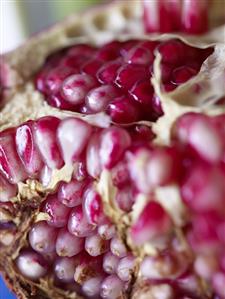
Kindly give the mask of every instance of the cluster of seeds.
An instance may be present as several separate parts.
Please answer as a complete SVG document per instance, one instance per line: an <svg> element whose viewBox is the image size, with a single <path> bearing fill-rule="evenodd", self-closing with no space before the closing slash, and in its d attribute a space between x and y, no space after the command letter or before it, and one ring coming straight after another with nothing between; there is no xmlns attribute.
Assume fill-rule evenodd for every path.
<svg viewBox="0 0 225 299"><path fill-rule="evenodd" d="M113 41L99 48L83 44L79 44L59 51L49 57L41 70L36 76L35 81L36 87L44 96L49 105L62 109L75 111L86 114L93 114L103 111L107 113L115 123L129 123L141 120L145 120L154 121L163 114L160 103L160 99L156 96L150 81L153 73L153 64L156 52L159 51L162 56L162 63L161 67L163 84L166 91L171 91L181 84L185 82L198 73L203 62L212 52L212 48L204 49L200 49L189 46L178 40L169 40L164 42L160 42L144 40L130 40L125 42Z"/></svg>

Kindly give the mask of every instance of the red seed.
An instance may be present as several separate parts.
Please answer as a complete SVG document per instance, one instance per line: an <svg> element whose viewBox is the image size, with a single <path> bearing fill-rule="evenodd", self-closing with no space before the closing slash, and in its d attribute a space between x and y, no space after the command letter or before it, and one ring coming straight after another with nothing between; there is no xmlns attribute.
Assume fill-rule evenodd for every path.
<svg viewBox="0 0 225 299"><path fill-rule="evenodd" d="M88 142L89 138L91 134L91 126L85 122L79 119L70 117L72 118L67 118L61 121L61 122L57 130L57 135L60 146L63 156L63 158L66 164L72 164L81 154L83 150L86 146ZM73 141L76 140L76 142Z"/></svg>
<svg viewBox="0 0 225 299"><path fill-rule="evenodd" d="M29 233L29 242L32 248L36 251L40 253L50 253L54 251L55 249L55 245L57 234L57 230L54 228L49 226L46 221L41 221L36 223L32 226L32 227Z"/></svg>
<svg viewBox="0 0 225 299"><path fill-rule="evenodd" d="M195 69L188 66L182 66L173 70L172 77L172 83L178 85L184 83L190 79L197 74L198 71Z"/></svg>
<svg viewBox="0 0 225 299"><path fill-rule="evenodd" d="M131 230L131 236L134 242L139 245L143 244L151 240L162 236L169 232L171 229L172 224L170 218L167 213L160 204L154 201L150 201L144 208L136 222L132 225Z"/></svg>
<svg viewBox="0 0 225 299"><path fill-rule="evenodd" d="M66 101L75 105L77 105L83 103L86 95L90 89L94 87L96 83L95 82L94 78L88 75L84 74L76 74L67 78L63 83L61 92Z"/></svg>
<svg viewBox="0 0 225 299"><path fill-rule="evenodd" d="M131 139L129 135L126 130L121 128L116 127L112 127L103 131L101 136L100 153L99 152L101 162L103 166L109 169L113 167L121 158L125 150L129 147L131 143Z"/></svg>
<svg viewBox="0 0 225 299"><path fill-rule="evenodd" d="M182 12L182 30L187 33L192 34L201 34L207 31L208 29L208 5L209 5L207 0L196 1L194 0L185 0L183 1Z"/></svg>
<svg viewBox="0 0 225 299"><path fill-rule="evenodd" d="M34 140L33 123L32 121L28 121L16 129L16 145L18 154L20 157L27 172L32 176L33 176L39 173L43 166L44 165L41 156L37 147Z"/></svg>
<svg viewBox="0 0 225 299"><path fill-rule="evenodd" d="M71 234L65 229L64 228L59 231L56 242L56 251L59 256L71 257L76 255L82 251L84 247L84 240L83 238L79 238Z"/></svg>
<svg viewBox="0 0 225 299"><path fill-rule="evenodd" d="M104 84L108 84L113 83L116 78L117 74L117 71L121 65L121 63L122 63L120 59L117 59L117 60L106 63L101 67L97 73L97 77L100 83Z"/></svg>
<svg viewBox="0 0 225 299"><path fill-rule="evenodd" d="M105 85L101 86L91 90L87 95L86 98L86 104L89 109L94 113L101 112L99 111L104 111L107 106L111 100L117 96L119 92L118 91L114 86L110 85Z"/></svg>
<svg viewBox="0 0 225 299"><path fill-rule="evenodd" d="M57 128L60 122L58 118L50 116L49 116L38 119L38 121L36 121L34 129L35 129L35 140L39 150L46 165L51 169L60 168L63 166L63 162L59 148L57 142L56 134Z"/></svg>
<svg viewBox="0 0 225 299"><path fill-rule="evenodd" d="M70 233L78 237L86 237L92 235L95 228L95 226L90 224L87 219L85 213L84 215L82 207L81 205L72 209L72 210L69 217L68 224L68 229Z"/></svg>
<svg viewBox="0 0 225 299"><path fill-rule="evenodd" d="M132 48L129 50L124 58L125 62L130 64L134 64L145 65L153 63L154 58L153 53L147 50L147 48L143 47L140 46L142 45L136 45L136 46Z"/></svg>
<svg viewBox="0 0 225 299"><path fill-rule="evenodd" d="M47 213L50 217L50 220L48 220L49 225L56 227L62 227L66 225L67 223L70 210L70 209L61 203L58 199L56 195L49 195L45 201L44 204L43 211Z"/></svg>
<svg viewBox="0 0 225 299"><path fill-rule="evenodd" d="M93 76L95 76L98 71L102 65L103 62L101 60L91 59L83 65L81 69L83 73Z"/></svg>
<svg viewBox="0 0 225 299"><path fill-rule="evenodd" d="M0 170L10 183L15 184L19 182L24 180L27 176L22 164L21 163L16 151L15 137L15 133L13 129L12 129L1 132L0 137Z"/></svg>
<svg viewBox="0 0 225 299"><path fill-rule="evenodd" d="M154 92L153 88L150 82L150 80L144 80L140 81L137 81L134 86L133 86L129 92L133 99L141 104L151 107L152 103L153 92Z"/></svg>
<svg viewBox="0 0 225 299"><path fill-rule="evenodd" d="M129 98L125 97L122 96L113 100L108 106L107 108L107 112L111 118L113 122L121 124L126 124L138 121L140 117L140 107L134 102Z"/></svg>

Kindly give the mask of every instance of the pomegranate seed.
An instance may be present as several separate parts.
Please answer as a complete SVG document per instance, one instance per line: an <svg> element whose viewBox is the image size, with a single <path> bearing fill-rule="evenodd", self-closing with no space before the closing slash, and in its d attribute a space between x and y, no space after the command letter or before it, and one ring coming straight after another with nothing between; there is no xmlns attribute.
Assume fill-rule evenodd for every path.
<svg viewBox="0 0 225 299"><path fill-rule="evenodd" d="M104 60L106 61L116 59L119 53L120 43L121 45L121 43L117 41L113 41L109 43L100 48L97 52L96 57L97 59Z"/></svg>
<svg viewBox="0 0 225 299"><path fill-rule="evenodd" d="M101 286L103 279L103 277L101 276L95 276L97 277L93 277L84 282L84 284L82 286L82 290L86 296L91 297L98 296L100 292Z"/></svg>
<svg viewBox="0 0 225 299"><path fill-rule="evenodd" d="M50 217L50 220L48 220L48 224L55 227L61 227L65 226L67 222L70 209L64 205L60 202L58 200L56 195L49 195L45 201L44 204L43 211L47 213Z"/></svg>
<svg viewBox="0 0 225 299"><path fill-rule="evenodd" d="M111 239L110 246L111 252L116 256L120 258L125 257L127 253L127 250L125 246L121 240L119 238L115 237Z"/></svg>
<svg viewBox="0 0 225 299"><path fill-rule="evenodd" d="M225 298L225 291L224 287L225 283L225 273L219 272L218 272L214 274L213 279L213 286L217 293L217 294L223 298Z"/></svg>
<svg viewBox="0 0 225 299"><path fill-rule="evenodd" d="M123 211L130 212L134 203L134 195L132 190L130 186L127 186L122 189L118 190L115 200L119 207L119 208L123 210Z"/></svg>
<svg viewBox="0 0 225 299"><path fill-rule="evenodd" d="M123 161L120 161L112 168L111 173L113 184L116 186L120 189L121 189L126 186L130 183L130 179L128 170L126 161L122 160Z"/></svg>
<svg viewBox="0 0 225 299"><path fill-rule="evenodd" d="M68 224L68 229L70 233L78 237L86 237L92 235L95 228L95 226L90 224L87 219L84 213L83 212L82 207L81 205L72 209L71 213L69 217Z"/></svg>
<svg viewBox="0 0 225 299"><path fill-rule="evenodd" d="M123 281L129 281L132 277L132 275L134 270L135 264L135 258L132 256L130 255L125 257L120 260L117 269L117 274L119 278Z"/></svg>
<svg viewBox="0 0 225 299"><path fill-rule="evenodd" d="M35 140L41 154L46 165L51 169L60 168L63 166L63 161L57 143L56 135L56 131L60 121L59 118L47 116L49 117L44 117L39 119L35 124Z"/></svg>
<svg viewBox="0 0 225 299"><path fill-rule="evenodd" d="M115 226L109 223L104 223L106 224L103 224L99 226L98 227L98 233L101 237L102 239L109 240L114 237L115 233L116 233Z"/></svg>
<svg viewBox="0 0 225 299"><path fill-rule="evenodd" d="M146 77L147 77L147 69L143 66L135 65L131 64L127 64L122 66L118 69L117 76L115 80L115 83L120 87L126 90L128 90L133 86L136 81L143 79Z"/></svg>
<svg viewBox="0 0 225 299"><path fill-rule="evenodd" d="M41 221L36 223L32 226L32 227L29 233L29 242L32 248L36 251L40 253L49 253L54 251L55 249L55 245L57 234L57 230L54 228L49 226L46 221Z"/></svg>
<svg viewBox="0 0 225 299"><path fill-rule="evenodd" d="M90 224L97 224L103 222L105 217L103 213L102 200L100 195L96 192L92 186L86 190L86 191L84 195L83 208L83 210L86 216L87 220Z"/></svg>
<svg viewBox="0 0 225 299"><path fill-rule="evenodd" d="M197 74L198 71L197 70L187 66L183 66L178 68L177 68L173 70L172 77L172 83L176 84L177 85L184 83L190 79Z"/></svg>
<svg viewBox="0 0 225 299"><path fill-rule="evenodd" d="M87 146L86 154L86 158L87 170L88 174L94 178L98 178L100 175L101 170L101 166L99 154L100 138L100 134L98 133L93 133L91 137Z"/></svg>
<svg viewBox="0 0 225 299"><path fill-rule="evenodd" d="M81 160L76 161L76 163L74 165L73 178L78 181L80 182L86 179L88 175L87 173L86 164L85 158L82 157Z"/></svg>
<svg viewBox="0 0 225 299"><path fill-rule="evenodd" d="M114 87L111 85L104 85L102 86L101 86L91 90L87 95L86 98L86 104L89 109L95 113L99 112L104 110L112 99L118 95L118 90Z"/></svg>
<svg viewBox="0 0 225 299"><path fill-rule="evenodd" d="M51 94L47 96L46 100L49 105L60 109L70 110L72 111L76 110L77 106L73 105L73 104L66 101L63 97L60 92L55 93L57 94Z"/></svg>
<svg viewBox="0 0 225 299"><path fill-rule="evenodd" d="M111 276L106 277L102 283L101 288L101 296L102 298L111 299L116 299L120 297L120 296L122 297L124 283L115 275L109 275Z"/></svg>
<svg viewBox="0 0 225 299"><path fill-rule="evenodd" d="M73 118L67 118L61 122L58 128L57 133L58 140L62 151L64 160L66 164L72 164L80 155L87 144L90 136L91 134L91 129L90 125L79 119ZM76 140L76 142L73 141Z"/></svg>
<svg viewBox="0 0 225 299"><path fill-rule="evenodd" d="M125 62L130 64L134 64L145 65L153 63L154 57L152 53L146 49L148 48L142 47L139 45L137 45L129 50L124 58Z"/></svg>
<svg viewBox="0 0 225 299"><path fill-rule="evenodd" d="M27 176L18 156L16 151L15 138L15 134L14 130L9 130L1 132L0 137L0 170L10 183L15 184L19 182L24 180Z"/></svg>
<svg viewBox="0 0 225 299"><path fill-rule="evenodd" d="M182 65L182 62L185 57L185 45L181 42L177 40L170 40L162 43L157 48L160 53L162 57L162 62L167 64L178 65Z"/></svg>
<svg viewBox="0 0 225 299"><path fill-rule="evenodd" d="M101 60L91 59L83 65L81 69L83 73L93 76L95 76L98 71L102 65L103 62Z"/></svg>
<svg viewBox="0 0 225 299"><path fill-rule="evenodd" d="M104 255L103 260L103 268L106 273L111 274L115 274L120 260L119 257L116 256L111 253L112 252L108 252Z"/></svg>
<svg viewBox="0 0 225 299"><path fill-rule="evenodd" d="M135 224L131 227L131 236L133 240L136 244L140 245L148 241L161 236L164 234L168 233L171 229L172 224L170 219L168 215L165 210L164 210L160 204L154 201L150 201L144 208Z"/></svg>
<svg viewBox="0 0 225 299"><path fill-rule="evenodd" d="M40 180L43 186L46 187L48 186L51 181L52 177L52 169L51 169L47 166L45 165L41 171L40 176Z"/></svg>
<svg viewBox="0 0 225 299"><path fill-rule="evenodd" d="M93 257L84 253L82 253L77 257L78 261L78 266L77 266L74 274L74 278L75 282L79 283L79 284L83 285L85 281L87 281L92 278L97 276L96 274L100 272L101 273L102 258L101 256Z"/></svg>
<svg viewBox="0 0 225 299"><path fill-rule="evenodd" d="M219 212L223 209L224 203L225 188L224 184L225 176L219 169L215 169L201 164L196 166L192 167L191 172L185 179L181 187L181 192L182 198L187 205L192 209L197 212L207 211L212 210L216 210Z"/></svg>
<svg viewBox="0 0 225 299"><path fill-rule="evenodd" d="M211 255L207 254L203 255L203 254L196 258L194 266L197 273L199 275L205 279L209 281L211 279L212 279L214 272L216 272L218 268L218 263L216 259Z"/></svg>
<svg viewBox="0 0 225 299"><path fill-rule="evenodd" d="M101 162L103 166L109 169L113 167L119 160L122 156L125 150L129 147L131 143L131 139L127 131L121 128L115 127L111 127L111 128L104 130L101 137L100 152L100 156Z"/></svg>
<svg viewBox="0 0 225 299"><path fill-rule="evenodd" d="M95 48L89 45L83 44L77 44L79 45L75 45L70 48L69 49L67 53L68 56L81 56L82 54L87 57L88 57L94 54L96 50Z"/></svg>
<svg viewBox="0 0 225 299"><path fill-rule="evenodd" d="M84 74L76 74L67 78L63 83L61 91L63 96L68 102L76 105L84 102L85 97L89 90L95 86L95 81L91 76Z"/></svg>
<svg viewBox="0 0 225 299"><path fill-rule="evenodd" d="M28 122L20 126L16 129L16 145L18 154L20 157L26 170L30 175L34 175L40 172L41 168L43 167L43 163L39 152L36 146L33 135L33 123L32 121L28 121Z"/></svg>
<svg viewBox="0 0 225 299"><path fill-rule="evenodd" d="M0 173L0 203L2 202L6 202L11 201L9 200L17 195L17 186L15 185L10 184Z"/></svg>
<svg viewBox="0 0 225 299"><path fill-rule="evenodd" d="M86 182L81 182L74 180L70 181L72 182L66 183L62 183L59 188L58 191L58 198L60 202L61 202L68 207L74 207L80 205L82 202L82 198L84 189L86 185Z"/></svg>
<svg viewBox="0 0 225 299"><path fill-rule="evenodd" d="M63 80L75 72L74 68L67 67L61 66L59 66L54 68L49 71L44 79L44 93L47 94L54 93L58 92L63 82Z"/></svg>
<svg viewBox="0 0 225 299"><path fill-rule="evenodd" d="M117 60L106 63L101 67L97 73L97 77L100 83L104 84L108 84L113 83L116 78L117 75L117 71L121 65L121 61L122 60L118 59Z"/></svg>
<svg viewBox="0 0 225 299"><path fill-rule="evenodd" d="M182 27L183 31L192 34L201 34L207 31L208 27L208 5L209 5L207 0L196 1L194 0L185 0L183 1L182 12Z"/></svg>
<svg viewBox="0 0 225 299"><path fill-rule="evenodd" d="M144 105L149 105L149 107L152 103L153 92L154 92L153 88L151 85L150 80L144 80L142 81L137 81L135 85L133 86L129 92L131 96L132 96L134 100Z"/></svg>
<svg viewBox="0 0 225 299"><path fill-rule="evenodd" d="M56 242L56 251L59 256L71 257L78 254L79 253L83 250L84 246L84 240L83 238L79 238L69 233L67 230L63 228L59 231Z"/></svg>
<svg viewBox="0 0 225 299"><path fill-rule="evenodd" d="M144 9L144 14L143 18L144 18L145 31L148 32L170 32L179 31L181 24L181 2L179 1L174 0L166 1L162 0L158 1L155 0L151 1L145 0L143 1Z"/></svg>
<svg viewBox="0 0 225 299"><path fill-rule="evenodd" d="M35 281L41 278L47 274L48 268L47 264L43 257L39 254L35 252L30 250L26 250L21 252L16 260L16 263L18 268L22 275L30 279Z"/></svg>
<svg viewBox="0 0 225 299"><path fill-rule="evenodd" d="M129 98L125 97L122 96L113 100L108 106L107 108L107 112L110 116L113 122L117 123L124 124L135 122L139 120L140 114L140 110L138 105Z"/></svg>
<svg viewBox="0 0 225 299"><path fill-rule="evenodd" d="M108 250L108 242L100 237L99 235L94 235L92 236L86 237L85 242L85 249L88 253L90 255L94 257L98 256L104 253Z"/></svg>
<svg viewBox="0 0 225 299"><path fill-rule="evenodd" d="M75 258L67 257L60 257L62 258L57 258L57 259L54 266L54 271L56 276L60 281L65 282L72 282L74 277L75 270L77 265L77 261Z"/></svg>

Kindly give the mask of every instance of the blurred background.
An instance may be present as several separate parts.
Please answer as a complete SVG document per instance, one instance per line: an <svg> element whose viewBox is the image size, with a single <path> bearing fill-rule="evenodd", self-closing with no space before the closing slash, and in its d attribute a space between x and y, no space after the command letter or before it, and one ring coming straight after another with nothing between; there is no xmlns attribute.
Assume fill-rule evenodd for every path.
<svg viewBox="0 0 225 299"><path fill-rule="evenodd" d="M40 31L62 19L72 13L77 12L102 1L100 0L0 0L0 54L11 50L19 45L29 36ZM9 292L0 276L0 299L16 299L14 295Z"/></svg>
<svg viewBox="0 0 225 299"><path fill-rule="evenodd" d="M73 12L77 12L97 3L102 2L107 0L0 0L0 53L2 53L13 49L24 41L30 35L40 31L49 26L62 19Z"/></svg>

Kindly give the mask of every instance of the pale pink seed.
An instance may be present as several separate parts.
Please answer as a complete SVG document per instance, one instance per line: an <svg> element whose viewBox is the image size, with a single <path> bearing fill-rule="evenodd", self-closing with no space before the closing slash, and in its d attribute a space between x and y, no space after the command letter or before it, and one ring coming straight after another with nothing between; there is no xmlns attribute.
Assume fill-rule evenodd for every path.
<svg viewBox="0 0 225 299"><path fill-rule="evenodd" d="M190 273L186 273L183 275L182 273L181 277L178 277L177 280L176 279L178 285L181 290L195 294L198 293L199 289L199 277L198 279L197 275Z"/></svg>
<svg viewBox="0 0 225 299"><path fill-rule="evenodd" d="M100 140L100 133L94 133L91 137L88 143L86 153L86 161L87 171L90 176L94 178L98 178L100 175L101 170L101 166L99 154Z"/></svg>
<svg viewBox="0 0 225 299"><path fill-rule="evenodd" d="M55 227L62 227L66 225L68 220L69 212L70 214L70 209L61 203L58 199L56 195L49 195L44 203L44 206L43 211L47 213L50 217L49 221L48 219L48 224Z"/></svg>
<svg viewBox="0 0 225 299"><path fill-rule="evenodd" d="M119 257L118 257L114 255L110 252L109 252L105 254L103 258L103 268L106 273L111 274L115 274L120 260Z"/></svg>
<svg viewBox="0 0 225 299"><path fill-rule="evenodd" d="M43 186L46 187L50 184L52 177L52 169L50 168L46 165L42 168L40 175L40 180Z"/></svg>
<svg viewBox="0 0 225 299"><path fill-rule="evenodd" d="M36 251L40 253L49 253L54 251L55 249L55 244L57 236L57 230L54 228L48 225L46 221L39 221L33 225L29 233L29 242L32 248Z"/></svg>
<svg viewBox="0 0 225 299"><path fill-rule="evenodd" d="M121 240L119 238L115 237L112 240L111 238L110 247L111 251L114 255L119 257L120 258L124 257L125 255L126 257L127 251L127 250L125 246Z"/></svg>
<svg viewBox="0 0 225 299"><path fill-rule="evenodd" d="M90 224L98 224L103 222L105 218L103 211L102 201L101 197L97 191L96 192L93 186L90 186L85 192L83 200L83 210L86 216L87 220Z"/></svg>
<svg viewBox="0 0 225 299"><path fill-rule="evenodd" d="M15 185L10 184L0 173L0 202L6 202L10 201L11 198L16 196L17 192L17 186Z"/></svg>
<svg viewBox="0 0 225 299"><path fill-rule="evenodd" d="M116 299L120 297L121 296L122 298L124 283L115 275L109 275L111 276L107 276L102 283L101 288L101 297L105 299Z"/></svg>
<svg viewBox="0 0 225 299"><path fill-rule="evenodd" d="M16 129L16 142L17 152L21 159L26 170L31 176L36 174L40 172L43 166L43 162L41 156L37 147L34 140L33 127L33 123L32 121L28 121L28 122L20 126Z"/></svg>
<svg viewBox="0 0 225 299"><path fill-rule="evenodd" d="M135 198L132 190L130 187L131 186L128 186L118 190L116 195L115 200L121 210L128 212L130 212L134 203Z"/></svg>
<svg viewBox="0 0 225 299"><path fill-rule="evenodd" d="M225 298L225 287L224 289L225 283L225 273L221 272L218 272L214 274L212 282L214 289L218 295L222 297L222 298L220 299Z"/></svg>
<svg viewBox="0 0 225 299"><path fill-rule="evenodd" d="M172 224L170 217L161 205L155 201L150 201L144 208L137 220L136 223L133 224L131 228L131 237L134 242L138 245L140 245L153 239L159 238L166 234L171 230Z"/></svg>
<svg viewBox="0 0 225 299"><path fill-rule="evenodd" d="M93 277L84 282L84 284L82 286L82 290L86 296L91 297L98 296L100 294L101 284L103 280L103 278L104 277L96 275L98 276L94 277Z"/></svg>
<svg viewBox="0 0 225 299"><path fill-rule="evenodd" d="M103 85L101 86L91 90L87 95L86 98L86 103L87 107L89 107L92 112L96 113L104 110L112 99L118 96L118 90L114 87L111 85Z"/></svg>
<svg viewBox="0 0 225 299"><path fill-rule="evenodd" d="M95 226L90 224L87 219L84 213L83 212L82 206L81 205L72 209L72 210L69 217L68 224L68 229L70 233L78 237L86 237L92 235L94 230L95 230Z"/></svg>
<svg viewBox="0 0 225 299"><path fill-rule="evenodd" d="M198 255L196 259L194 264L194 268L197 274L205 279L209 281L210 280L212 279L213 275L218 269L218 262L216 257L211 254L200 254L202 255Z"/></svg>
<svg viewBox="0 0 225 299"><path fill-rule="evenodd" d="M63 82L61 90L63 96L68 102L73 104L75 105L83 103L86 95L90 89L94 87L96 84L94 78L86 74L76 74L70 76Z"/></svg>
<svg viewBox="0 0 225 299"><path fill-rule="evenodd" d="M14 130L9 130L2 132L0 135L0 171L7 179L10 183L15 184L19 182L24 180L27 176L27 175L20 160L18 154L17 156L15 141L15 134Z"/></svg>
<svg viewBox="0 0 225 299"><path fill-rule="evenodd" d="M29 250L21 252L16 260L16 264L18 268L22 275L30 279L35 281L41 278L47 274L48 268L47 263L44 259L39 253Z"/></svg>
<svg viewBox="0 0 225 299"><path fill-rule="evenodd" d="M83 121L79 119L75 118L69 118L62 120L58 128L57 133L58 140L60 145L63 156L63 158L66 164L72 164L80 155L87 144L90 136L91 134L91 126Z"/></svg>
<svg viewBox="0 0 225 299"><path fill-rule="evenodd" d="M41 154L46 165L51 169L60 168L63 166L63 162L59 148L58 149L56 134L57 128L60 122L59 118L47 116L49 117L44 117L38 120L35 124L35 140Z"/></svg>
<svg viewBox="0 0 225 299"><path fill-rule="evenodd" d="M87 172L86 165L86 161L82 159L77 161L74 164L73 178L78 181L82 181L86 179L88 174Z"/></svg>
<svg viewBox="0 0 225 299"><path fill-rule="evenodd" d="M79 238L73 235L63 228L59 231L56 242L56 251L59 256L71 257L78 254L79 253L83 250L84 246L84 240L83 238Z"/></svg>
<svg viewBox="0 0 225 299"><path fill-rule="evenodd" d="M58 191L58 198L60 202L69 207L74 207L80 205L82 202L82 197L84 189L84 188L86 185L87 184L83 181L81 182L74 180L70 181L72 182L66 183L62 183L59 188Z"/></svg>
<svg viewBox="0 0 225 299"><path fill-rule="evenodd" d="M86 237L85 242L85 249L88 254L94 257L98 256L104 253L108 250L109 246L109 242L103 239L98 235L94 235L92 236Z"/></svg>
<svg viewBox="0 0 225 299"><path fill-rule="evenodd" d="M128 255L120 260L117 269L117 274L119 278L123 281L129 281L132 277L135 265L135 259L132 255Z"/></svg>
<svg viewBox="0 0 225 299"><path fill-rule="evenodd" d="M113 238L115 236L116 230L114 225L109 223L104 223L106 224L99 225L98 228L98 233L101 237L102 239L109 240Z"/></svg>
<svg viewBox="0 0 225 299"><path fill-rule="evenodd" d="M74 277L75 269L77 265L77 261L75 258L69 257L60 257L62 258L57 258L57 259L54 266L54 271L57 278L63 282L72 282Z"/></svg>
<svg viewBox="0 0 225 299"><path fill-rule="evenodd" d="M210 162L218 162L223 157L224 149L223 141L220 136L217 129L208 120L202 119L198 119L200 120L196 120L193 124L192 123L190 128L188 141L199 154Z"/></svg>
<svg viewBox="0 0 225 299"><path fill-rule="evenodd" d="M113 167L119 160L122 156L125 150L129 147L131 143L131 139L130 136L126 130L121 128L116 127L112 127L108 129L106 129L102 132L100 148L100 156L101 162L103 166L109 169Z"/></svg>

